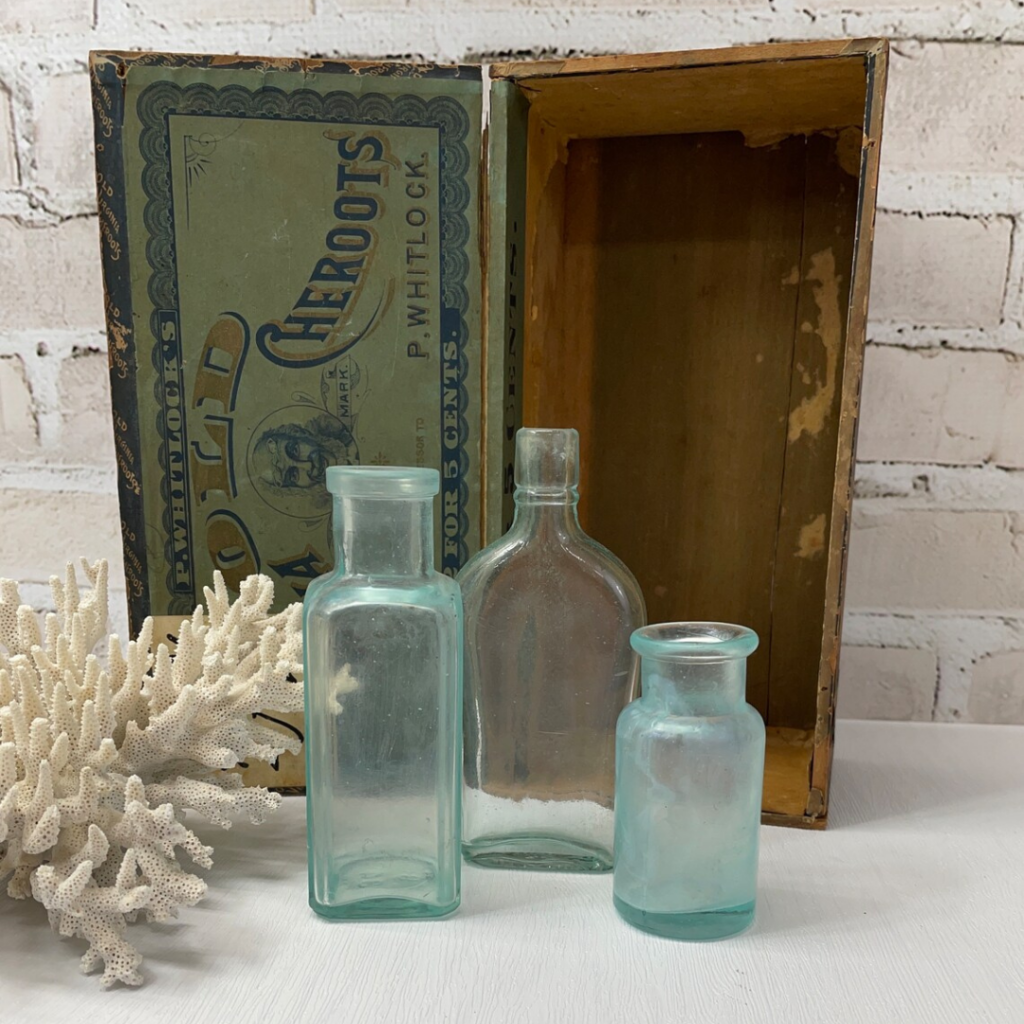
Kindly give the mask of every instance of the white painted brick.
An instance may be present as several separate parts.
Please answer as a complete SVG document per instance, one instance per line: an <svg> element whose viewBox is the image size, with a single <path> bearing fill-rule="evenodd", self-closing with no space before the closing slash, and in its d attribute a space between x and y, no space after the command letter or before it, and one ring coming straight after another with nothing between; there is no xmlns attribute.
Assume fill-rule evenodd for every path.
<svg viewBox="0 0 1024 1024"><path fill-rule="evenodd" d="M13 119L9 92L0 86L0 189L16 187L19 182L18 164L15 143Z"/></svg>
<svg viewBox="0 0 1024 1024"><path fill-rule="evenodd" d="M62 362L59 375L60 412L62 422L60 456L62 460L73 463L110 465L114 464L114 453L107 356L103 353L90 352L71 356Z"/></svg>
<svg viewBox="0 0 1024 1024"><path fill-rule="evenodd" d="M138 14L144 19L155 21L160 24L210 24L256 22L285 24L310 18L313 13L313 0L175 0L174 4L163 0L144 0L136 5Z"/></svg>
<svg viewBox="0 0 1024 1024"><path fill-rule="evenodd" d="M879 11L888 12L895 11L908 12L955 8L962 5L963 0L916 0L879 0L801 0L800 6L803 10L816 13L833 11L866 13Z"/></svg>
<svg viewBox="0 0 1024 1024"><path fill-rule="evenodd" d="M5 460L34 454L38 446L37 424L30 385L27 379L22 358L13 355L0 358L0 447Z"/></svg>
<svg viewBox="0 0 1024 1024"><path fill-rule="evenodd" d="M95 190L95 171L93 155L92 115L88 74L81 72L46 77L42 85L42 93L35 112L34 153L36 182L57 196L66 191L92 195Z"/></svg>
<svg viewBox="0 0 1024 1024"><path fill-rule="evenodd" d="M975 464L991 463L1008 468L1024 468L1024 361L998 352L970 352L936 349L913 349L874 345L866 352L858 458L863 461Z"/></svg>
<svg viewBox="0 0 1024 1024"><path fill-rule="evenodd" d="M35 327L102 329L104 322L98 231L95 217L70 219L55 226L39 227L23 226L13 219L0 216L0 325L19 328Z"/></svg>
<svg viewBox="0 0 1024 1024"><path fill-rule="evenodd" d="M0 493L0 518L5 528L0 533L0 576L27 581L46 582L51 574L62 572L66 562L83 556L93 560L103 557L110 560L110 579L116 583L123 578L119 515L116 494L102 495L4 488Z"/></svg>
<svg viewBox="0 0 1024 1024"><path fill-rule="evenodd" d="M456 11L510 11L517 13L525 9L542 11L549 10L563 11L568 7L574 9L587 9L657 12L690 8L707 9L708 0L625 0L574 0L570 5L563 0L447 0L443 7ZM419 10L436 11L439 5L435 0L371 0L359 0L359 10L392 10L400 4L406 10ZM749 8L764 9L764 0L716 0L716 8L727 10ZM318 11L352 11L351 0L321 0L317 4Z"/></svg>
<svg viewBox="0 0 1024 1024"><path fill-rule="evenodd" d="M934 610L1008 611L1019 613L1024 607L1024 513L925 511L866 509L855 504L850 549L847 603L851 610L905 611L911 609Z"/></svg>
<svg viewBox="0 0 1024 1024"><path fill-rule="evenodd" d="M1024 724L1024 652L1019 650L992 654L982 658L974 665L968 700L968 715L971 721L985 723Z"/></svg>
<svg viewBox="0 0 1024 1024"><path fill-rule="evenodd" d="M990 464L980 467L946 466L921 463L885 463L860 461L857 466L854 494L857 499L864 499L862 506L870 504L892 510L896 508L923 509L932 508L950 511L1011 511L1024 509L1024 474L1018 470L1005 470ZM873 502L869 499L886 499Z"/></svg>
<svg viewBox="0 0 1024 1024"><path fill-rule="evenodd" d="M879 648L883 647L935 651L937 664L937 680L933 720L947 722L971 720L968 705L971 680L976 664L994 652L1024 651L1024 619L1003 614L980 615L976 613L912 612L896 615L871 612L848 612L844 617L844 652L848 646ZM841 701L845 667L844 654L841 663L839 688Z"/></svg>
<svg viewBox="0 0 1024 1024"><path fill-rule="evenodd" d="M882 212L878 214L871 288L870 314L873 320L905 322L920 326L994 328L999 324L1008 270L1012 222L1007 218L981 219L962 217L908 215Z"/></svg>
<svg viewBox="0 0 1024 1024"><path fill-rule="evenodd" d="M892 50L886 105L883 162L886 168L945 172L964 171L1005 174L1024 172L1024 47L983 43L927 43L899 42Z"/></svg>
<svg viewBox="0 0 1024 1024"><path fill-rule="evenodd" d="M837 716L846 718L931 721L937 674L937 656L930 650L849 646L844 643L841 654L837 709Z"/></svg>
<svg viewBox="0 0 1024 1024"><path fill-rule="evenodd" d="M49 2L42 0L4 0L0 5L0 33L29 33L45 35L83 31L92 28L94 15L94 0L56 0Z"/></svg>

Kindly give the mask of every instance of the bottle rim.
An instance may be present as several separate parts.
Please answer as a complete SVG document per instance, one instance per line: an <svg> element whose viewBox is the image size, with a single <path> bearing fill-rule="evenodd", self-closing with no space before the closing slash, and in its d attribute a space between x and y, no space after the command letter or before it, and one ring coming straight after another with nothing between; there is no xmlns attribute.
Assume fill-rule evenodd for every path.
<svg viewBox="0 0 1024 1024"><path fill-rule="evenodd" d="M578 438L578 432L575 428L569 427L520 427L516 433L526 436L535 436L555 439L560 438L566 442L574 436Z"/></svg>
<svg viewBox="0 0 1024 1024"><path fill-rule="evenodd" d="M434 497L440 489L439 470L423 467L381 466L331 466L326 469L326 485L330 494L350 498L401 499Z"/></svg>
<svg viewBox="0 0 1024 1024"><path fill-rule="evenodd" d="M711 621L705 622L676 622L652 624L635 630L630 637L631 646L640 656L678 661L713 662L747 658L758 647L759 638L753 630L740 625Z"/></svg>
<svg viewBox="0 0 1024 1024"><path fill-rule="evenodd" d="M578 494L579 470L579 433L574 427L522 427L517 431L515 460L513 477L517 495L550 496L573 496Z"/></svg>

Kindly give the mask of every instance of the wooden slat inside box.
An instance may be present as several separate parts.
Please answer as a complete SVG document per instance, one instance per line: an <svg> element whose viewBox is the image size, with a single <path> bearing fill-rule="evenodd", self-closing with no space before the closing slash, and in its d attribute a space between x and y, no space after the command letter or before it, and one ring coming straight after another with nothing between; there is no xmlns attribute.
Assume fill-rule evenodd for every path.
<svg viewBox="0 0 1024 1024"><path fill-rule="evenodd" d="M517 86L525 170L525 296L522 419L526 425L577 426L582 438L581 518L585 529L626 561L642 583L650 621L693 619L734 621L755 628L762 642L749 667L749 697L770 727L763 808L766 821L821 828L826 819L855 418L860 383L886 45L870 41L500 66L495 72Z"/></svg>

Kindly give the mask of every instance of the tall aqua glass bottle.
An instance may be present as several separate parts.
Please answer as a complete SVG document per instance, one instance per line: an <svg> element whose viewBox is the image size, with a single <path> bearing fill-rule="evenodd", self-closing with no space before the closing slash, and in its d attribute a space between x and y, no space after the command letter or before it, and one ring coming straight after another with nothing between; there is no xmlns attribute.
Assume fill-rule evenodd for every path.
<svg viewBox="0 0 1024 1024"><path fill-rule="evenodd" d="M648 626L633 633L631 644L641 658L642 697L624 710L617 725L614 902L621 916L637 927L666 937L697 940L719 938L743 930L754 918L765 739L765 727L757 711L745 701L746 661L759 642L755 633L743 627L719 623L674 623Z"/></svg>
<svg viewBox="0 0 1024 1024"><path fill-rule="evenodd" d="M331 918L436 918L457 909L460 899L460 809L462 604L457 584L433 570L433 497L439 490L439 473L432 469L345 466L327 469L327 486L334 496L335 570L309 586L304 604L309 902L316 912Z"/></svg>
<svg viewBox="0 0 1024 1024"><path fill-rule="evenodd" d="M635 694L635 660L629 645L630 632L645 621L645 606L638 583L620 559L584 533L578 520L579 438L575 429L526 429L516 435L515 522L502 538L472 558L459 575L466 611L465 767L463 851L469 861L485 866L542 870L605 871L612 869L615 723L620 712Z"/></svg>

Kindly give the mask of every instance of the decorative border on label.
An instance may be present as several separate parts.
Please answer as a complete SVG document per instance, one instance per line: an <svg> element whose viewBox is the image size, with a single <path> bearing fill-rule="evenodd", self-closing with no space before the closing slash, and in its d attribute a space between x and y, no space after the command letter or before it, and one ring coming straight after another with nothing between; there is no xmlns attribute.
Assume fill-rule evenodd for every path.
<svg viewBox="0 0 1024 1024"><path fill-rule="evenodd" d="M140 93L136 110L142 125L138 148L144 161L141 184L147 199L143 217L147 233L146 258L150 271L147 289L153 308L150 320L153 365L157 372L154 392L161 409L156 424L161 440L157 457L162 470L161 495L170 613L188 615L196 602L188 480L186 423L167 421L167 388L183 390L179 333L176 353L161 341L161 324L178 313L178 291L170 161L169 122L170 114L263 119L299 120L337 124L425 127L438 128L440 141L441 297L442 353L446 342L458 345L458 360L442 360L440 430L443 463L455 466L455 474L441 473L442 569L452 576L468 557L469 516L467 391L466 387L470 264L468 210L472 192L465 178L472 164L466 141L471 129L467 110L453 97L386 96L375 92L358 95L338 90L323 94L307 89L287 91L274 87L250 88L234 84L217 87L202 82L181 87L171 82L155 82ZM450 404L455 391L456 433L452 438ZM453 537L447 530L453 502L457 529Z"/></svg>

